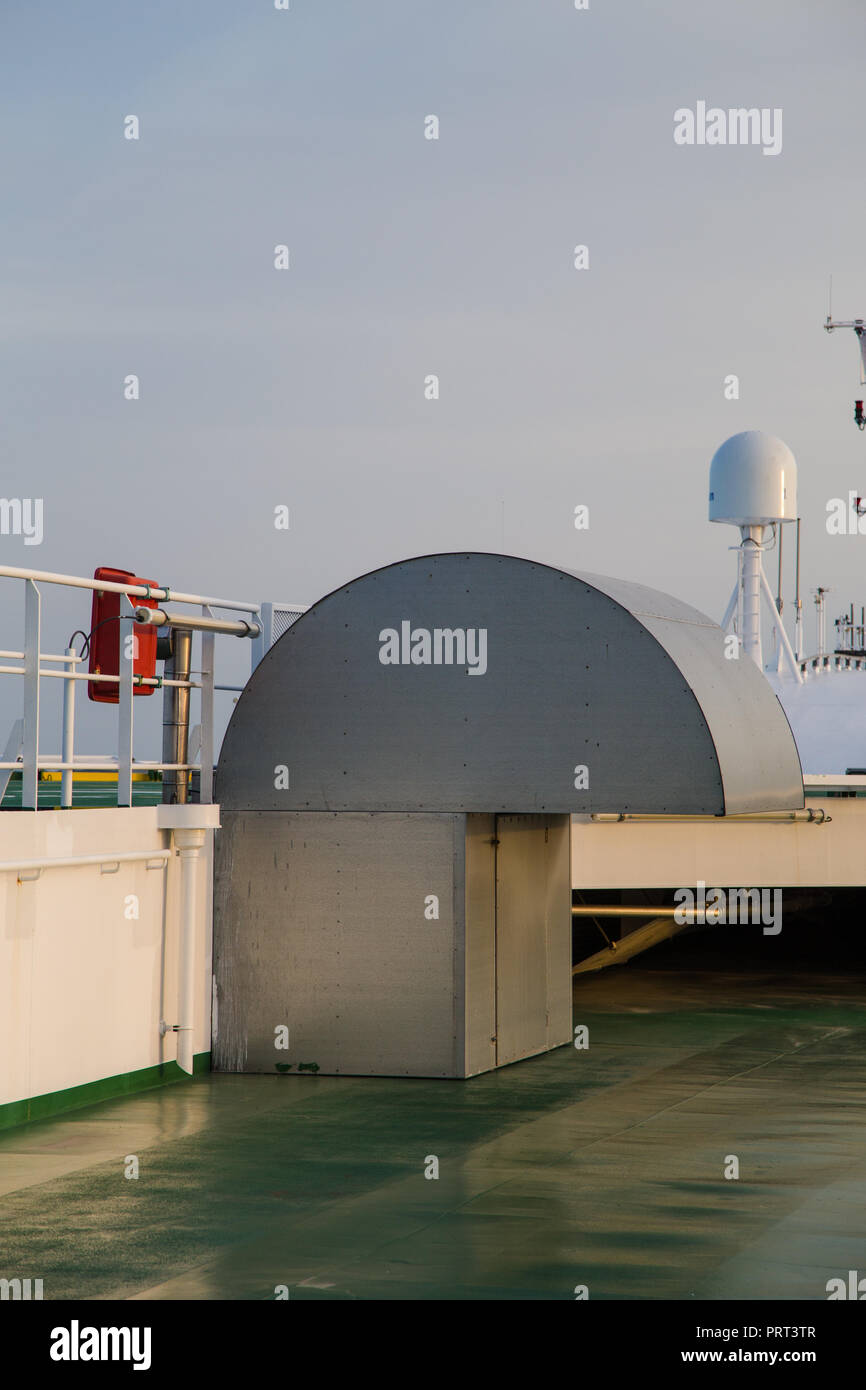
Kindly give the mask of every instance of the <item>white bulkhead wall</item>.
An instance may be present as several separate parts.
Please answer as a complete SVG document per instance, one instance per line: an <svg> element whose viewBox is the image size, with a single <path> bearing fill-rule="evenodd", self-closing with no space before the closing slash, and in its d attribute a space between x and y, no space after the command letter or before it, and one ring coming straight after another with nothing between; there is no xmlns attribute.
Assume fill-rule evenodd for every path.
<svg viewBox="0 0 866 1390"><path fill-rule="evenodd" d="M179 1022L178 979L181 919L181 863L170 832L159 828L160 806L125 809L109 808L1 814L0 819L0 863L104 856L104 864L53 866L40 871L7 869L0 873L0 1105L138 1071L177 1059L177 1033L160 1034L159 1021ZM194 1055L209 1052L212 960L212 830L207 831L196 863ZM111 855L169 851L171 855L156 868L144 861L112 863Z"/></svg>

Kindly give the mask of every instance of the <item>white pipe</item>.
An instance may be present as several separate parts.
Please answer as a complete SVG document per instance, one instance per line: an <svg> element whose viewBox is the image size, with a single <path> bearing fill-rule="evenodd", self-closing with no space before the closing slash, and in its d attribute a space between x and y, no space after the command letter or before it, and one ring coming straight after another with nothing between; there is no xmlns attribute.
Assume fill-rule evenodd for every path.
<svg viewBox="0 0 866 1390"><path fill-rule="evenodd" d="M702 925L704 919L717 920L721 915L721 907L688 908L671 905L666 906L607 904L605 905L572 905L571 910L572 917L590 917L599 916L635 918L643 917L680 916L688 920L695 919Z"/></svg>
<svg viewBox="0 0 866 1390"><path fill-rule="evenodd" d="M66 680L78 680L98 682L112 682L117 685L118 678L116 674L101 674L84 672L78 673L52 670L40 669L39 674L41 678L56 678ZM149 686L157 689L163 686L180 686L195 689L200 688L200 683L192 681L188 682L162 678L140 677L136 676L133 682L135 686ZM0 674L9 674L22 675L27 674L23 668L0 666Z"/></svg>
<svg viewBox="0 0 866 1390"><path fill-rule="evenodd" d="M104 852L98 855L38 859L22 861L0 861L0 872L13 871L25 871L55 867L63 867L110 864L140 861L166 861L172 856L169 850L156 850L154 851L126 852L114 854Z"/></svg>
<svg viewBox="0 0 866 1390"><path fill-rule="evenodd" d="M214 682L215 660L215 634L205 632L201 639L200 653L201 657L201 680L199 744L198 751L200 755L199 802L213 803L214 727ZM205 608L202 616L209 617L213 615ZM197 756L188 750L187 756Z"/></svg>
<svg viewBox="0 0 866 1390"><path fill-rule="evenodd" d="M742 540L742 606L743 622L741 636L745 653L763 670L762 658L760 613L762 562L761 546L764 526L745 526L740 528Z"/></svg>
<svg viewBox="0 0 866 1390"><path fill-rule="evenodd" d="M134 661L126 658L123 619L129 616L126 611L128 606L132 610L132 603L128 596L121 596L118 601L120 620L117 625L117 643L118 681L116 689L117 707L117 761L118 765L116 803L118 807L132 807L132 778L134 723Z"/></svg>
<svg viewBox="0 0 866 1390"><path fill-rule="evenodd" d="M233 635L255 639L261 635L260 624L243 621L220 620L209 617L190 617L166 612L164 609L135 608L135 623L140 626L162 627L166 626L189 630Z"/></svg>
<svg viewBox="0 0 866 1390"><path fill-rule="evenodd" d="M831 819L822 809L808 809L799 810L741 813L733 813L724 815L676 813L671 814L657 813L591 813L588 818L592 823L603 824L655 822L660 823L704 823L715 822L719 824L734 822L807 822L822 824Z"/></svg>
<svg viewBox="0 0 866 1390"><path fill-rule="evenodd" d="M781 616L776 609L775 601L762 566L760 574L764 596L776 615L776 623L780 641L780 657L783 650L788 661L793 675L797 683L803 683L803 677L783 625Z"/></svg>
<svg viewBox="0 0 866 1390"><path fill-rule="evenodd" d="M86 579L79 577L7 566L0 566L0 577L18 578L65 585L70 587L147 597L162 601L173 601L256 613L260 612L260 604L218 599L176 592L166 587L122 584L107 581Z"/></svg>
<svg viewBox="0 0 866 1390"><path fill-rule="evenodd" d="M54 759L42 755L38 762L38 771L61 771L67 769L75 771L118 772L118 762L104 760L88 762L86 756L76 757L71 763L64 763L60 758ZM132 768L133 772L152 770L191 770L197 767L196 763L174 764L145 761L134 761ZM20 770L23 764L20 760L0 762L0 768L5 769Z"/></svg>
<svg viewBox="0 0 866 1390"><path fill-rule="evenodd" d="M52 677L70 680L113 682L117 684L118 676L84 672L78 673L68 673L60 671L40 670L40 677ZM133 682L134 687L147 686L157 689L163 686L179 686L191 688L199 688L199 683L191 681L180 681L171 679L152 677L141 677L135 676Z"/></svg>
<svg viewBox="0 0 866 1390"><path fill-rule="evenodd" d="M74 752L74 716L75 686L73 681L66 680L63 687L62 735L62 761L69 765L63 769L61 785L61 808L68 808L72 807ZM71 648L67 650L67 657L76 658L75 650Z"/></svg>
<svg viewBox="0 0 866 1390"><path fill-rule="evenodd" d="M87 754L75 754L72 759L70 765L76 768L85 763L97 763L101 766L109 768L115 765L112 761L113 755ZM53 767L61 758L61 754L50 753L43 750L40 754L40 767Z"/></svg>
<svg viewBox="0 0 866 1390"><path fill-rule="evenodd" d="M819 657L823 657L825 653L826 640L825 633L825 622L824 595L819 589L815 599L817 614L817 630L818 652Z"/></svg>
<svg viewBox="0 0 866 1390"><path fill-rule="evenodd" d="M176 828L174 832L174 843L179 852L181 863L181 888L180 959L178 997L180 1020L177 1026L177 1062L179 1067L189 1075L193 1075L193 1059L195 1008L196 900L196 881L199 852L205 840L205 830L196 828L184 829Z"/></svg>
<svg viewBox="0 0 866 1390"><path fill-rule="evenodd" d="M22 782L21 803L22 809L38 810L38 755L39 751L40 673L39 653L41 646L41 600L40 593L35 583L29 580L25 583L25 635L24 646L25 654L23 671L24 681L24 715L22 759Z"/></svg>
<svg viewBox="0 0 866 1390"><path fill-rule="evenodd" d="M44 660L60 662L77 662L83 659L83 658L74 653L74 649L69 648L72 655L68 655L51 654L43 652L40 653L40 659ZM24 659L25 653L20 651L0 650L0 658Z"/></svg>

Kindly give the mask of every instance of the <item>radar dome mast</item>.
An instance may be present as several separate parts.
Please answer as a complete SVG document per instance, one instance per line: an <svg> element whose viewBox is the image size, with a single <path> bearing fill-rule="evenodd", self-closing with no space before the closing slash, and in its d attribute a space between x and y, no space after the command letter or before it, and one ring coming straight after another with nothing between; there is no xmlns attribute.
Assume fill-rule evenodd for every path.
<svg viewBox="0 0 866 1390"><path fill-rule="evenodd" d="M763 566L762 553L772 544L777 526L797 520L797 466L792 452L782 441L761 431L747 430L730 437L719 448L711 460L709 490L709 521L737 525L740 530L737 582L721 625L727 632L737 614L737 631L747 655L763 670L761 631L761 596L765 597L773 613L781 646L796 682L802 683L802 675L783 626Z"/></svg>

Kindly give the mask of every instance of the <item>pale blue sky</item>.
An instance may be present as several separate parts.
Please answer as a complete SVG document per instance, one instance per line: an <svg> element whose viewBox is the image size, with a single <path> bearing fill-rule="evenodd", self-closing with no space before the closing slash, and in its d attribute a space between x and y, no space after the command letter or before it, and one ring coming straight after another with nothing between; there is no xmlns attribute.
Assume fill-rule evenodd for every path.
<svg viewBox="0 0 866 1390"><path fill-rule="evenodd" d="M264 0L88 0L87 5L1 3L0 30L4 214L0 231L0 495L45 498L45 541L37 548L0 536L5 563L84 574L100 563L127 566L178 589L309 602L353 575L412 554L461 548L494 549L637 580L671 591L720 617L733 581L733 530L706 522L707 465L716 446L737 429L764 428L785 438L799 461L805 588L831 584L841 606L866 600L866 539L825 535L825 500L866 486L865 442L848 418L860 383L854 336L821 332L830 271L839 316L866 315L862 173L862 68L866 15L856 0L595 1L582 13L568 0L294 0L288 14ZM673 111L703 98L713 105L783 108L783 153L768 159L756 148L680 148L673 143ZM88 615L48 590L45 602L59 642ZM291 246L291 271L272 269L274 244ZM572 247L590 245L590 271L572 269ZM591 530L573 530L573 506L590 505ZM291 531L273 529L275 504L291 506ZM141 400L123 401L126 373L140 375ZM441 400L424 401L423 378L440 375ZM422 138L425 114L441 118L439 142ZM723 378L738 373L742 399L724 400ZM122 138L127 113L140 116L141 140ZM9 580L1 582L0 616L10 612Z"/></svg>

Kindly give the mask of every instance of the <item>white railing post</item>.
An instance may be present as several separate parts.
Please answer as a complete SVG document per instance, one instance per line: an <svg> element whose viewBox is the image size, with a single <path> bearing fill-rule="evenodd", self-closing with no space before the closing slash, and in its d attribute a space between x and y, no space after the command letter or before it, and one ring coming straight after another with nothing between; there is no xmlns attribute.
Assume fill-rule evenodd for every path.
<svg viewBox="0 0 866 1390"><path fill-rule="evenodd" d="M71 765L74 761L74 734L75 680L67 679L63 684L62 745L62 762L71 766L63 769L61 784L61 808L68 808L72 807L73 783L73 773ZM76 672L76 654L74 648L68 647L65 654L70 658L66 668L70 675Z"/></svg>
<svg viewBox="0 0 866 1390"><path fill-rule="evenodd" d="M122 596L118 621L119 683L118 728L118 770L117 803L118 807L131 807L132 803L133 705L134 652L137 639L133 630L124 631L125 620L134 615L134 608L128 596ZM132 636L131 651L127 657L126 636ZM124 611L128 607L132 612Z"/></svg>
<svg viewBox="0 0 866 1390"><path fill-rule="evenodd" d="M40 659L41 607L40 593L32 579L25 580L25 603L24 674L24 726L22 780L22 808L37 810L38 804L39 699L40 695L39 675Z"/></svg>
<svg viewBox="0 0 866 1390"><path fill-rule="evenodd" d="M258 620L260 631L258 636L251 640L251 674L265 656L273 642L273 612L274 604L266 601L259 606Z"/></svg>
<svg viewBox="0 0 866 1390"><path fill-rule="evenodd" d="M201 636L201 678L200 701L201 743L199 800L205 805L213 802L214 712L214 688L215 634L211 632L203 632ZM202 617L214 617L211 608L207 605L202 605Z"/></svg>

